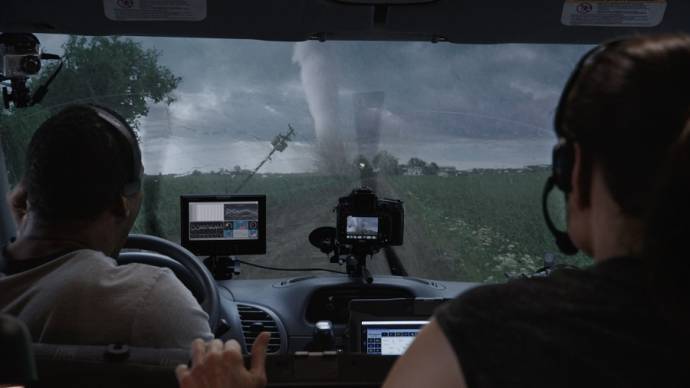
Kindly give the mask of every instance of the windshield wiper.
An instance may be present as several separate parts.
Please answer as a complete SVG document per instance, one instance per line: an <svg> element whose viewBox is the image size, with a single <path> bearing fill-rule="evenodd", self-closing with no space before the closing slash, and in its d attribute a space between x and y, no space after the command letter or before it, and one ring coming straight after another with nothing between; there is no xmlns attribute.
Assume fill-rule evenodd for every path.
<svg viewBox="0 0 690 388"><path fill-rule="evenodd" d="M409 276L394 248L390 246L385 247L383 252L389 267L392 275L397 276Z"/></svg>
<svg viewBox="0 0 690 388"><path fill-rule="evenodd" d="M387 246L383 248L383 253L389 267L392 276L409 276L396 251L393 246ZM378 177L367 174L364 170L360 170L360 179L362 186L368 187L377 193L378 183Z"/></svg>

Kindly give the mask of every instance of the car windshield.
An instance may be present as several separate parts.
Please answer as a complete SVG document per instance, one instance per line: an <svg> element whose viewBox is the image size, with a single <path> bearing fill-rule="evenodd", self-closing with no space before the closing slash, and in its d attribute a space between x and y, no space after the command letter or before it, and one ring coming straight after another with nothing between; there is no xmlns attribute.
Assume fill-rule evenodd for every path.
<svg viewBox="0 0 690 388"><path fill-rule="evenodd" d="M590 263L583 256L561 257L543 221L540 200L555 139L552 122L559 95L572 67L589 46L515 44L481 45L411 42L271 42L246 40L38 35L44 51L65 56L65 65L42 102L30 108L5 110L0 116L1 136L11 186L22 176L26 143L37 126L51 113L71 103L96 102L116 109L134 125L140 139L145 169L144 203L133 232L152 234L180 243L179 197L183 194L265 194L267 198L267 254L243 257L245 261L265 266L345 270L307 240L311 231L320 226L335 226L337 199L364 185L374 189L379 197L403 200L405 213L404 245L378 252L366 262L373 274L391 274L391 262L400 264L411 277L491 283L535 272L554 257L560 264L583 265ZM266 278L300 275L294 272L274 271L243 266L239 278ZM550 206L558 225L565 227L563 195L552 195ZM34 89L56 70L57 63L47 63L31 85Z"/></svg>

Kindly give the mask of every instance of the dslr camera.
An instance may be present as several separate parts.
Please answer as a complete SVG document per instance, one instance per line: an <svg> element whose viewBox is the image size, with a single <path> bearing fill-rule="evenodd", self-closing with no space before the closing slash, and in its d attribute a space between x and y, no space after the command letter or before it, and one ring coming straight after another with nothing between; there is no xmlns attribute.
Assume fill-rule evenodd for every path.
<svg viewBox="0 0 690 388"><path fill-rule="evenodd" d="M0 35L0 70L0 74L6 79L20 78L27 77L38 74L41 68L41 57L39 51L40 44L37 38L31 34L19 34L5 33Z"/></svg>
<svg viewBox="0 0 690 388"><path fill-rule="evenodd" d="M371 189L364 187L352 191L350 195L339 198L338 204L336 208L337 215L336 236L339 244L369 248L373 251L386 246L399 246L403 244L404 222L404 212L402 200L379 199Z"/></svg>
<svg viewBox="0 0 690 388"><path fill-rule="evenodd" d="M62 62L44 84L35 89L33 96L27 84L30 77L40 73L42 60L61 60L60 56L54 54L40 53L40 42L33 34L13 33L0 33L0 83L9 80L11 90L7 88L7 84L3 84L2 93L5 109L10 109L10 103L14 102L16 108L23 108L40 102L48 91L48 87L57 75L62 67Z"/></svg>

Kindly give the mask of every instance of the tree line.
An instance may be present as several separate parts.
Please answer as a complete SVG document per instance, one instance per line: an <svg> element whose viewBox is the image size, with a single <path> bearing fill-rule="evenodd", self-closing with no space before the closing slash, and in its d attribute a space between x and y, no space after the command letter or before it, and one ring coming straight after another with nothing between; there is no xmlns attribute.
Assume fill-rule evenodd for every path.
<svg viewBox="0 0 690 388"><path fill-rule="evenodd" d="M39 125L54 113L70 104L79 103L93 103L108 107L122 115L133 128L137 129L141 118L147 115L149 103L162 103L171 104L174 100L173 92L181 81L181 77L174 75L170 69L157 63L161 54L158 50L144 48L141 44L129 38L113 37L88 37L70 36L62 46L64 64L62 70L50 86L50 90L41 103L29 108L0 110L0 134L8 171L8 178L11 183L16 183L24 173L24 159L29 140ZM45 82L57 69L58 64L52 63L45 66L38 76L30 81L30 89L34 90Z"/></svg>
<svg viewBox="0 0 690 388"><path fill-rule="evenodd" d="M410 158L406 164L401 164L398 158L384 150L379 152L369 161L366 157L362 156L357 157L354 162L356 168L357 168L365 174L373 174L377 173L385 175L402 175L406 174L417 175L438 175L442 169L436 162L428 162L416 157Z"/></svg>

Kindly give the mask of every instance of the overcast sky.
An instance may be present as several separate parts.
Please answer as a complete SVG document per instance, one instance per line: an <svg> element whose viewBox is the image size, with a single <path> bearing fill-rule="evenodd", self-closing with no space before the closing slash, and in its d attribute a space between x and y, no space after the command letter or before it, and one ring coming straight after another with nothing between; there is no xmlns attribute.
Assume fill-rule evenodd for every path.
<svg viewBox="0 0 690 388"><path fill-rule="evenodd" d="M572 45L461 45L403 42L317 42L299 43L302 51L296 54L296 43L228 40L163 38L135 38L145 46L161 51L160 63L183 79L175 94L178 100L169 107L153 106L142 126L147 171L180 173L194 169L210 170L237 165L251 169L270 148L269 141L280 132L285 132L289 122L297 131L297 141L267 165L266 171L285 172L312 170L315 163L313 148L318 133L333 130L351 155L356 153L353 99L356 93L382 91L385 95L381 113L380 149L390 150L404 161L413 155L460 168L489 167L518 167L528 164L547 163L553 138L552 116L560 91L574 64L589 47ZM57 52L65 37L40 35L45 51ZM322 128L315 128L315 121L322 113ZM323 99L332 99L326 106L321 104Z"/></svg>

